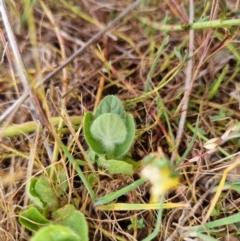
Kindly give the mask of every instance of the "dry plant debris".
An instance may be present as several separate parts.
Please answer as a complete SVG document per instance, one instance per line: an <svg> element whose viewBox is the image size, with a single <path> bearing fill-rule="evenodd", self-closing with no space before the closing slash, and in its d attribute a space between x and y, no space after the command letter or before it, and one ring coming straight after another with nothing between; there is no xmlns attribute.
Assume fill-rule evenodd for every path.
<svg viewBox="0 0 240 241"><path fill-rule="evenodd" d="M68 189L60 198L60 202L74 204L85 216L88 223L90 240L112 241L143 240L155 229L156 219L156 210L149 208L144 210L106 211L95 208L85 187L75 171L75 166L71 164L61 149L56 137L60 138L75 159L87 163L82 169L85 175L93 172L97 177L97 181L92 184L95 195L100 197L121 189L140 178L141 166L137 167L133 176L111 175L91 163L86 152L87 148L82 129L82 120L85 113L96 109L101 99L107 95L117 95L123 102L126 111L133 115L136 123L136 141L131 150L131 158L138 163L147 155L161 148L180 176L180 184L165 197L164 204L184 202L192 208L183 207L164 209L162 215L161 230L153 240L209 240L205 236L193 238L194 233L186 232L192 227L219 220L239 213L239 183L240 177L239 164L239 140L240 96L239 91L240 69L239 33L240 19L240 1L162 0L143 1L104 34L97 36L107 25L133 3L133 0L117 1L73 0L69 1L63 0L16 1L8 0L7 10L20 53L26 67L26 73L33 96L38 99L42 112L34 115L45 116L47 123L45 127L32 117L32 112L39 108L35 105L30 110L29 99L19 106L19 101L26 92L26 88L22 84L20 75L15 67L15 58L9 43L3 22L1 20L0 41L1 39L0 93L0 240L30 240L32 233L26 230L18 222L20 212L26 209L30 204L26 191L26 185L32 177L38 177L46 173L47 168L62 165L68 179ZM150 184L146 182L111 203L150 204ZM218 232L207 231L208 236L220 240L240 240L239 222L222 226ZM69 61L69 57L83 47L80 55ZM13 104L17 106L6 118L4 114ZM90 45L84 47L88 41L98 36ZM68 61L64 68L57 69Z"/></svg>

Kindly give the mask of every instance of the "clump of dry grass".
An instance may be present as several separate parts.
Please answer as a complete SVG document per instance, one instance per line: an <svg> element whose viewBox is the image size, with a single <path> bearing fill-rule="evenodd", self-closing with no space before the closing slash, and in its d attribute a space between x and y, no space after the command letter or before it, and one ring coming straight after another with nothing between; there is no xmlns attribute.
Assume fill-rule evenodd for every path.
<svg viewBox="0 0 240 241"><path fill-rule="evenodd" d="M62 163L69 178L69 191L63 199L72 202L76 197L79 201L78 208L84 213L88 221L91 240L141 240L153 231L156 220L155 212L147 210L143 211L112 212L96 211L84 187L76 175L73 167L62 153L54 136L58 135L70 149L76 159L84 159L87 148L81 130L81 119L85 111L94 109L102 97L108 94L116 94L123 101L127 111L134 115L138 132L136 143L132 149L133 160L139 161L146 155L160 147L174 164L178 163L193 137L198 115L199 121L196 139L190 151L177 170L181 175L181 185L167 196L165 202L182 201L190 203L194 207L190 210L176 209L164 210L161 231L156 240L174 240L181 239L178 224L183 227L199 225L204 222L214 194L210 194L210 187L217 184L223 172L239 152L239 141L233 138L210 154L202 147L208 139L221 136L227 129L229 123L239 119L239 74L238 27L214 28L199 30L189 30L187 24L208 16L209 20L220 19L223 14L226 19L239 18L239 1L226 1L227 6L215 4L217 1L195 1L192 9L188 7L190 1L182 1L181 5L176 1L143 1L140 6L119 21L119 25L98 39L57 73L42 84L38 84L44 79L101 30L133 1L114 2L110 1L39 1L32 5L12 1L8 1L8 10L19 48L27 69L27 77L33 87L33 92L39 100L46 117L43 121L48 126L44 128L32 122L31 111L27 101L13 112L1 125L0 160L0 214L0 240L29 240L31 235L18 224L19 212L27 208L29 204L25 189L26 183L31 176L41 175L47 167ZM21 96L24 91L19 74L14 67L14 57L7 43L5 32L0 32L2 47L2 56L0 86L0 113L4 113ZM140 177L138 172L129 180L121 175L110 177L95 170L100 178L94 189L95 193L99 196L118 190ZM212 215L208 220L216 220L229 214L238 212L239 193L235 191L227 190L222 192ZM117 201L132 203L149 203L149 185L144 185ZM165 45L151 77L149 91L145 91L144 87L158 50L167 34L170 41ZM131 223L130 216L143 220L145 227L127 230ZM236 226L231 227L227 226L224 233L213 234L218 238L224 238L226 233L235 236L239 236ZM172 31L169 24L186 26L184 31ZM238 171L234 167L234 181L238 180ZM4 134L12 127L12 134ZM14 124L22 134L13 129ZM86 168L85 172L91 172L92 168ZM59 117L56 122L50 120ZM198 160L193 163L188 160Z"/></svg>

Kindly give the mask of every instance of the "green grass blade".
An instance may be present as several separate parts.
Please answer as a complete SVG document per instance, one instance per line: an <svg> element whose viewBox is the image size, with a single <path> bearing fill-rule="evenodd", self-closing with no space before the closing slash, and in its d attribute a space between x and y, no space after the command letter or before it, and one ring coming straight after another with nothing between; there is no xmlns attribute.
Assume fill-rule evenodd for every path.
<svg viewBox="0 0 240 241"><path fill-rule="evenodd" d="M141 241L150 241L155 238L158 234L160 230L162 218L162 214L163 206L164 197L163 195L160 199L158 214L157 219L156 225L154 231L148 236Z"/></svg>
<svg viewBox="0 0 240 241"><path fill-rule="evenodd" d="M201 233L198 233L197 231L196 236L197 237L201 239L201 240L208 241L218 241L218 239L216 239L205 234Z"/></svg>
<svg viewBox="0 0 240 241"><path fill-rule="evenodd" d="M75 160L71 154L68 150L66 146L62 143L62 142L58 137L58 140L57 140L64 153L70 161L74 166L76 170L76 171L78 174L84 185L88 191L90 196L91 196L92 201L94 202L95 198L95 194L90 184L85 177L80 167L77 165Z"/></svg>
<svg viewBox="0 0 240 241"><path fill-rule="evenodd" d="M126 194L128 192L136 188L148 180L142 178L123 188L122 189L115 192L109 194L96 200L94 203L95 206L100 205L106 204L121 196Z"/></svg>
<svg viewBox="0 0 240 241"><path fill-rule="evenodd" d="M207 229L218 228L222 226L240 222L240 213L238 213L231 215L231 216L220 219L210 222L206 223L205 225L197 226L190 228L192 230L200 233L201 232L205 232L206 230Z"/></svg>
<svg viewBox="0 0 240 241"><path fill-rule="evenodd" d="M147 76L147 79L144 86L144 91L145 93L149 91L149 88L151 81L153 75L157 64L161 54L162 54L162 52L165 46L168 42L169 40L169 36L167 36L163 39L162 43L157 52L157 54L154 60L150 70Z"/></svg>
<svg viewBox="0 0 240 241"><path fill-rule="evenodd" d="M196 124L193 137L191 141L187 147L187 148L184 153L180 159L177 163L177 167L181 165L184 161L184 160L192 148L192 147L196 140L198 131L199 121L199 115L196 122Z"/></svg>
<svg viewBox="0 0 240 241"><path fill-rule="evenodd" d="M172 129L171 123L166 109L161 97L159 96L158 95L157 101L157 105L158 111L157 115L160 120L162 114L164 115L165 121L166 119L168 129L169 137L165 135L165 137L169 145L171 151L172 149L173 151L175 141L174 136ZM159 112L160 108L162 111L162 113Z"/></svg>
<svg viewBox="0 0 240 241"><path fill-rule="evenodd" d="M209 100L213 99L216 95L217 94L221 84L224 79L224 78L228 72L229 68L229 65L226 65L222 71L222 72L219 77L215 80L213 82L211 86L210 91L208 97Z"/></svg>

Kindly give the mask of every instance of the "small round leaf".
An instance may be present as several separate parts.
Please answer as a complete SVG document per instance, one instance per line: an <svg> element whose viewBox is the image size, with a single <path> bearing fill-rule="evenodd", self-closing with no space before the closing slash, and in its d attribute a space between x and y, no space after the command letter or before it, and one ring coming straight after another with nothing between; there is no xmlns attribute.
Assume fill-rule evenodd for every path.
<svg viewBox="0 0 240 241"><path fill-rule="evenodd" d="M124 142L126 138L127 134L127 132L125 124L121 118L117 115L112 113L105 113L107 114L103 114L93 121L93 123L90 129L92 135L96 140L100 141L106 150L111 152L114 151L116 145Z"/></svg>

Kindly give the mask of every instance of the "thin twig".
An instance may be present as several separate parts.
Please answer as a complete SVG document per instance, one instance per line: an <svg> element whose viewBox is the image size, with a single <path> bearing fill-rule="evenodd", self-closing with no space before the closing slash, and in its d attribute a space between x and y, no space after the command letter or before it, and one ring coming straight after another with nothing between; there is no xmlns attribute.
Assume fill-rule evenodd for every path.
<svg viewBox="0 0 240 241"><path fill-rule="evenodd" d="M187 114L187 110L189 101L189 96L192 88L191 81L193 81L192 78L193 59L194 45L194 30L190 30L189 33L189 56L192 56L187 65L186 72L185 92L183 99L184 100L182 106L182 111L180 119L177 133L175 142L176 144L176 148L174 152L172 153L171 160L172 161L175 159L176 155L183 132ZM194 17L194 4L193 0L189 0L189 24L193 23Z"/></svg>

